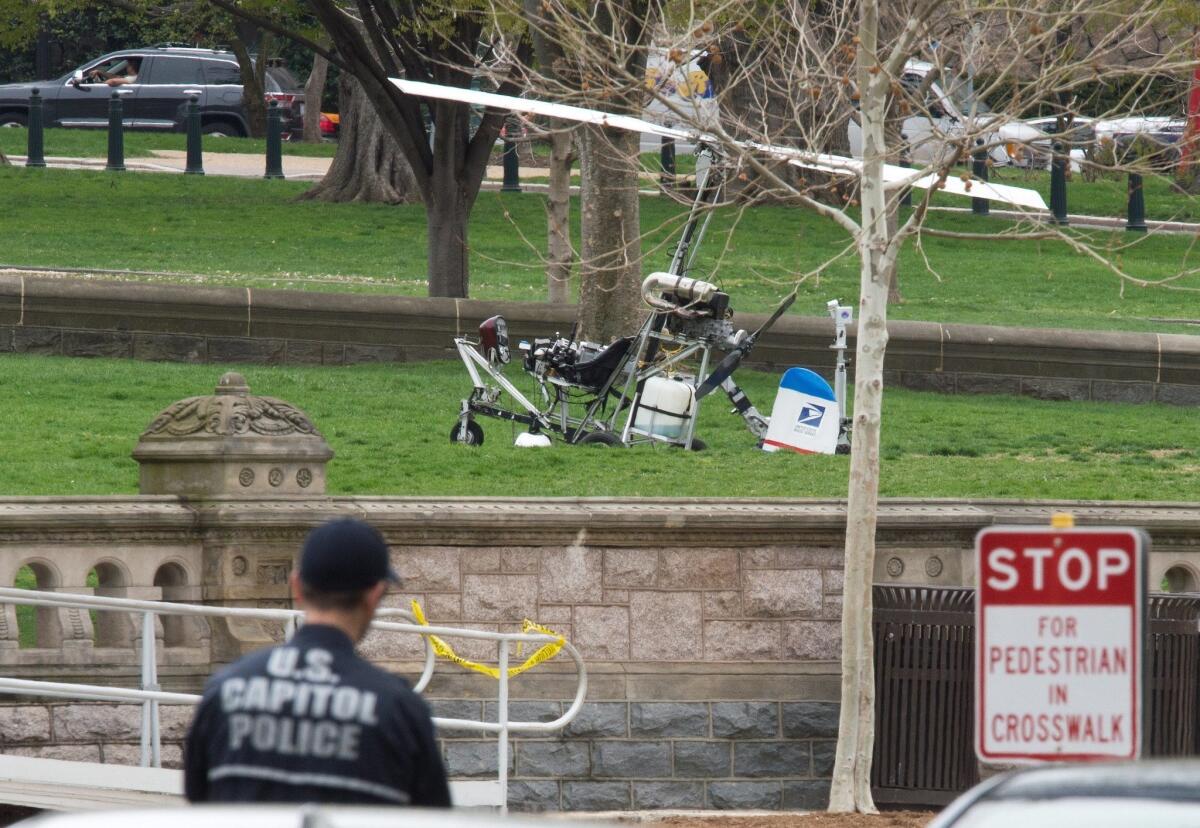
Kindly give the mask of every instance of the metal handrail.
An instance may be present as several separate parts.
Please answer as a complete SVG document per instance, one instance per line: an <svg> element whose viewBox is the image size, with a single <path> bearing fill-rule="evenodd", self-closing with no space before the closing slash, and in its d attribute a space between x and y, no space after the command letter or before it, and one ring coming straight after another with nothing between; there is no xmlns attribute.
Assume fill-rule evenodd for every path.
<svg viewBox="0 0 1200 828"><path fill-rule="evenodd" d="M298 610L212 606L0 587L0 603L93 610L135 612L142 613L141 657L142 687L138 689L0 677L0 693L106 701L124 701L142 704L141 765L161 767L161 734L158 704L163 703L194 704L200 700L200 695L162 691L157 682L155 616L165 615L256 618L282 622L289 638L303 618L303 612ZM436 726L498 734L498 771L502 813L507 811L508 733L513 732L546 732L561 729L578 715L587 693L587 672L581 656L575 647L564 640L562 649L573 659L578 679L577 690L571 705L560 717L548 722L509 721L508 716L509 688L508 660L510 643L547 644L561 639L542 633L508 633L419 624L409 612L396 608L381 609L377 615L406 618L414 623L373 620L370 628L385 632L401 632L422 635L425 647L424 670L413 689L420 694L429 684L436 662L430 636L453 637L497 641L498 657L497 723L457 718L432 717Z"/></svg>

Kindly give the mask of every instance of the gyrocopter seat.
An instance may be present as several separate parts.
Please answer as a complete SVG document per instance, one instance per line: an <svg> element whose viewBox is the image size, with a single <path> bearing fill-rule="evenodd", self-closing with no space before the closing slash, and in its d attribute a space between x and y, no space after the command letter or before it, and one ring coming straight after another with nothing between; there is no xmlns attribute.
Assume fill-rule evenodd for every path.
<svg viewBox="0 0 1200 828"><path fill-rule="evenodd" d="M557 369L562 378L568 382L594 392L598 392L624 359L635 338L631 337L624 337L616 340L591 358L571 365L560 365Z"/></svg>

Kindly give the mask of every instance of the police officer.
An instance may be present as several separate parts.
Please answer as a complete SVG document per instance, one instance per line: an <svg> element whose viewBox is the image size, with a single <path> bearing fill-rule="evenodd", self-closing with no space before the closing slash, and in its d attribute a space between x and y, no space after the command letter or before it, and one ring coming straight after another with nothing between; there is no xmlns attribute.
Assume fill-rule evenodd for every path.
<svg viewBox="0 0 1200 828"><path fill-rule="evenodd" d="M375 528L355 519L338 519L312 530L302 547L298 571L290 578L294 601L305 610L305 623L287 643L250 654L214 676L207 686L188 733L184 757L186 798L192 802L301 802L450 806L448 785L427 706L403 681L356 656L353 645L362 639L389 582L398 580L389 565L387 546Z"/></svg>

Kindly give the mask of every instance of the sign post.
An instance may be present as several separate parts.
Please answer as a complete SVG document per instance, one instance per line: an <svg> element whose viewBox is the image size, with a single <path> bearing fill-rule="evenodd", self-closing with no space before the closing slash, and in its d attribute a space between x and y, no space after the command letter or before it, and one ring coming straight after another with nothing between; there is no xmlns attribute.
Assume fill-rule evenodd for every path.
<svg viewBox="0 0 1200 828"><path fill-rule="evenodd" d="M1132 759L1139 757L1143 739L1143 641L1145 628L1147 539L1141 530L1124 528L1062 528L1025 526L986 528L976 537L976 570L978 574L976 641L976 754L982 762L1021 762Z"/></svg>

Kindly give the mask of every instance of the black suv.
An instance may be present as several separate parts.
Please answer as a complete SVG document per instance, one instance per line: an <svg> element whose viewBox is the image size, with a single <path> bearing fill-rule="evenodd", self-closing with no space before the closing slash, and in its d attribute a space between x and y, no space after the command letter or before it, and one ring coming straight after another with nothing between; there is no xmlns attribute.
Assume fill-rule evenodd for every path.
<svg viewBox="0 0 1200 828"><path fill-rule="evenodd" d="M242 99L241 75L235 55L226 51L160 45L109 53L56 80L17 84L0 85L0 127L26 125L30 93L35 87L44 100L44 124L49 127L106 127L108 123L108 103L113 91L122 96L124 124L130 130L184 131L187 101L194 95L198 98L204 133L240 136L249 135ZM265 98L278 101L283 110L284 136L302 131L304 93L287 68L267 66Z"/></svg>

